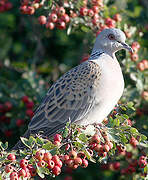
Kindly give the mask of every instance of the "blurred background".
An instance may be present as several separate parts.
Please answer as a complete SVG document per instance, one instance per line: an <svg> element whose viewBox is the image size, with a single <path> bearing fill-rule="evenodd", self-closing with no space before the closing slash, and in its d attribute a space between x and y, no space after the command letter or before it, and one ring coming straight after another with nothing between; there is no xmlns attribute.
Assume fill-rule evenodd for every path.
<svg viewBox="0 0 148 180"><path fill-rule="evenodd" d="M73 67L79 64L83 61L87 59L91 52L95 40L96 34L92 28L86 28L87 24L81 24L78 20L79 26L67 34L68 26L66 29L62 30L58 28L51 30L42 26L38 23L38 17L45 14L43 10L38 11L33 15L27 15L20 12L21 3L15 0L10 0L7 10L2 9L4 2L9 2L5 0L1 0L0 3L0 140L4 142L8 140L10 148L18 141L25 131L35 109L37 108L48 89L61 75ZM104 3L104 8L102 12L101 17L105 19L110 18L115 19L115 14L121 14L122 20L116 23L116 27L121 28L126 33L127 41L131 46L133 42L138 42L138 46L133 55L130 54L124 51L120 51L117 56L122 67L126 84L124 94L121 100L122 102L133 101L136 108L135 116L129 122L133 124L140 132L148 136L148 52L148 0L107 0L102 2ZM77 179L94 180L104 179L102 180L113 179L131 179L134 177L133 173L127 173L126 177L121 175L118 171L104 166L94 165L90 164L87 170L79 169L72 174L66 171L68 174L56 178L59 179L72 180L69 178Z"/></svg>

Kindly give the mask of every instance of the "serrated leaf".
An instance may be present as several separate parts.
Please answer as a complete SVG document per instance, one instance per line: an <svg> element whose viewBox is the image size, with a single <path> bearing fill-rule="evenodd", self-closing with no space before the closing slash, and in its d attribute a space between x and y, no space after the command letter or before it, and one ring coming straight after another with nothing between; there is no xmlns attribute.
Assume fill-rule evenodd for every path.
<svg viewBox="0 0 148 180"><path fill-rule="evenodd" d="M57 147L53 144L53 143L49 141L50 142L48 142L42 146L42 148L47 150L51 150Z"/></svg>
<svg viewBox="0 0 148 180"><path fill-rule="evenodd" d="M78 138L79 138L79 140L86 143L88 140L88 139L84 133L81 133Z"/></svg>
<svg viewBox="0 0 148 180"><path fill-rule="evenodd" d="M128 142L127 138L123 135L122 137L121 135L121 140L123 143L127 143Z"/></svg>

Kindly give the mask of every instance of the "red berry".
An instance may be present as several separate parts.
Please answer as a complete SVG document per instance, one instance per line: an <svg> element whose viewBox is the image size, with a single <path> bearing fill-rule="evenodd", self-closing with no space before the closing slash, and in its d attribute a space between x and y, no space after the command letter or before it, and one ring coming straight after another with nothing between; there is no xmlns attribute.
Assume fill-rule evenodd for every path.
<svg viewBox="0 0 148 180"><path fill-rule="evenodd" d="M70 147L70 144L68 144L65 146L65 150L68 151Z"/></svg>
<svg viewBox="0 0 148 180"><path fill-rule="evenodd" d="M65 11L64 7L60 7L58 10L58 15L60 16L64 15L66 11Z"/></svg>
<svg viewBox="0 0 148 180"><path fill-rule="evenodd" d="M71 159L75 159L77 156L77 152L73 150L69 152L69 158Z"/></svg>
<svg viewBox="0 0 148 180"><path fill-rule="evenodd" d="M43 159L47 162L52 159L52 156L50 152L46 152L45 154L44 152L44 156Z"/></svg>
<svg viewBox="0 0 148 180"><path fill-rule="evenodd" d="M136 146L138 143L138 141L133 137L131 137L130 142L130 143L133 147L137 147Z"/></svg>
<svg viewBox="0 0 148 180"><path fill-rule="evenodd" d="M139 49L140 48L140 44L137 42L133 42L132 45L132 47L135 47Z"/></svg>
<svg viewBox="0 0 148 180"><path fill-rule="evenodd" d="M144 65L142 62L140 62L137 64L137 68L141 71L144 71L145 70L145 66Z"/></svg>
<svg viewBox="0 0 148 180"><path fill-rule="evenodd" d="M69 16L67 14L63 14L65 15L61 16L60 20L61 18L61 21L65 21L63 22L68 23L70 20Z"/></svg>
<svg viewBox="0 0 148 180"><path fill-rule="evenodd" d="M14 169L14 167L9 164L5 166L5 172L8 173L13 171Z"/></svg>
<svg viewBox="0 0 148 180"><path fill-rule="evenodd" d="M26 177L26 173L25 169L21 169L18 173L19 178L21 176L22 177Z"/></svg>
<svg viewBox="0 0 148 180"><path fill-rule="evenodd" d="M109 152L110 148L106 143L104 146L103 144L103 149L105 152Z"/></svg>
<svg viewBox="0 0 148 180"><path fill-rule="evenodd" d="M97 6L93 6L92 9L95 13L98 13L99 11L99 7Z"/></svg>
<svg viewBox="0 0 148 180"><path fill-rule="evenodd" d="M43 25L46 24L46 20L47 21L45 16L41 15L43 16L41 16L38 18L39 24Z"/></svg>
<svg viewBox="0 0 148 180"><path fill-rule="evenodd" d="M60 19L59 19L56 25L58 29L62 30L66 28L66 26L65 22Z"/></svg>
<svg viewBox="0 0 148 180"><path fill-rule="evenodd" d="M46 28L49 28L50 30L54 29L55 26L53 22L47 22L46 24Z"/></svg>
<svg viewBox="0 0 148 180"><path fill-rule="evenodd" d="M31 109L27 109L26 111L26 115L30 117L31 119L33 117L34 113Z"/></svg>
<svg viewBox="0 0 148 180"><path fill-rule="evenodd" d="M119 170L120 168L120 162L114 162L113 165L114 170Z"/></svg>
<svg viewBox="0 0 148 180"><path fill-rule="evenodd" d="M32 109L34 105L34 102L30 101L26 104L27 109Z"/></svg>
<svg viewBox="0 0 148 180"><path fill-rule="evenodd" d="M120 14L115 14L113 18L115 21L120 22L122 21L122 18Z"/></svg>
<svg viewBox="0 0 148 180"><path fill-rule="evenodd" d="M21 119L17 119L16 122L16 124L18 127L22 127L20 126L24 125L24 120Z"/></svg>
<svg viewBox="0 0 148 180"><path fill-rule="evenodd" d="M24 169L28 166L28 160L24 159L23 159L21 160L20 161L20 167Z"/></svg>
<svg viewBox="0 0 148 180"><path fill-rule="evenodd" d="M28 96L24 96L23 95L22 100L24 103L28 103L29 101L29 100Z"/></svg>
<svg viewBox="0 0 148 180"><path fill-rule="evenodd" d="M37 163L39 167L44 167L46 163L45 162L44 160L41 160Z"/></svg>
<svg viewBox="0 0 148 180"><path fill-rule="evenodd" d="M84 152L80 152L80 154L79 152L77 156L81 158L81 159L85 159L86 158L86 154L85 156Z"/></svg>
<svg viewBox="0 0 148 180"><path fill-rule="evenodd" d="M106 18L105 20L105 24L110 28L115 28L116 26L116 21L110 18Z"/></svg>
<svg viewBox="0 0 148 180"><path fill-rule="evenodd" d="M80 165L84 168L86 168L88 165L88 161L86 159L82 159L82 165Z"/></svg>
<svg viewBox="0 0 148 180"><path fill-rule="evenodd" d="M73 168L74 164L74 160L73 159L70 159L66 160L66 163L69 168Z"/></svg>
<svg viewBox="0 0 148 180"><path fill-rule="evenodd" d="M62 168L63 164L61 160L59 160L56 164L56 166L60 166L58 167Z"/></svg>
<svg viewBox="0 0 148 180"><path fill-rule="evenodd" d="M97 152L102 152L103 150L103 146L101 144L97 144L95 148L93 149Z"/></svg>
<svg viewBox="0 0 148 180"><path fill-rule="evenodd" d="M88 11L88 9L84 7L81 7L80 10L80 15L85 16L87 15Z"/></svg>
<svg viewBox="0 0 148 180"><path fill-rule="evenodd" d="M106 157L107 156L107 152L104 152L100 151L99 153L98 151L98 156L102 157Z"/></svg>
<svg viewBox="0 0 148 180"><path fill-rule="evenodd" d="M100 136L97 134L96 134L92 136L91 141L91 142L95 143L99 143L100 141Z"/></svg>
<svg viewBox="0 0 148 180"><path fill-rule="evenodd" d="M10 180L18 180L18 176L17 172L12 172L10 175Z"/></svg>
<svg viewBox="0 0 148 180"><path fill-rule="evenodd" d="M58 176L61 172L61 168L58 166L54 166L53 170L52 168L52 173L56 176Z"/></svg>
<svg viewBox="0 0 148 180"><path fill-rule="evenodd" d="M148 60L145 60L145 59L141 61L144 65L144 68L147 69L148 69Z"/></svg>
<svg viewBox="0 0 148 180"><path fill-rule="evenodd" d="M82 163L82 159L80 157L76 157L74 160L74 164L78 165L79 167Z"/></svg>
<svg viewBox="0 0 148 180"><path fill-rule="evenodd" d="M31 6L28 6L27 9L27 14L32 15L35 13L35 8Z"/></svg>
<svg viewBox="0 0 148 180"><path fill-rule="evenodd" d="M62 140L62 136L60 134L56 134L54 137L54 141L58 141L61 142Z"/></svg>
<svg viewBox="0 0 148 180"><path fill-rule="evenodd" d="M57 23L58 18L57 14L53 13L51 13L49 17L49 19L50 21L55 23L56 21Z"/></svg>
<svg viewBox="0 0 148 180"><path fill-rule="evenodd" d="M4 133L6 137L11 137L13 133L12 130L6 130Z"/></svg>
<svg viewBox="0 0 148 180"><path fill-rule="evenodd" d="M49 169L53 169L54 165L55 167L55 162L52 160L50 160L46 163L48 163L48 167Z"/></svg>
<svg viewBox="0 0 148 180"><path fill-rule="evenodd" d="M138 163L140 167L140 168L144 168L147 164L147 161L146 160L142 160L142 159L138 161Z"/></svg>
<svg viewBox="0 0 148 180"><path fill-rule="evenodd" d="M10 111L12 108L12 106L11 102L7 102L9 101L5 102L4 107L5 105L5 110L8 111Z"/></svg>
<svg viewBox="0 0 148 180"><path fill-rule="evenodd" d="M37 151L35 155L35 158L39 160L39 161L43 160L45 152L45 150L43 149L41 149Z"/></svg>
<svg viewBox="0 0 148 180"><path fill-rule="evenodd" d="M105 143L109 146L110 150L113 148L113 143L109 141L108 141Z"/></svg>
<svg viewBox="0 0 148 180"><path fill-rule="evenodd" d="M57 164L59 164L57 163L61 160L60 159L58 155L54 155L52 158L52 159L56 165Z"/></svg>
<svg viewBox="0 0 148 180"><path fill-rule="evenodd" d="M16 159L16 158L15 154L10 153L7 157L8 160L15 161Z"/></svg>
<svg viewBox="0 0 148 180"><path fill-rule="evenodd" d="M131 157L132 159L132 152L126 152L126 157L130 159Z"/></svg>
<svg viewBox="0 0 148 180"><path fill-rule="evenodd" d="M95 12L91 9L88 10L88 15L89 17L93 17L95 13L93 13Z"/></svg>
<svg viewBox="0 0 148 180"><path fill-rule="evenodd" d="M138 54L134 53L132 54L131 55L131 60L135 62L138 61L139 57Z"/></svg>
<svg viewBox="0 0 148 180"><path fill-rule="evenodd" d="M36 175L36 169L34 167L30 167L32 168L29 168L29 170L31 177L37 176Z"/></svg>

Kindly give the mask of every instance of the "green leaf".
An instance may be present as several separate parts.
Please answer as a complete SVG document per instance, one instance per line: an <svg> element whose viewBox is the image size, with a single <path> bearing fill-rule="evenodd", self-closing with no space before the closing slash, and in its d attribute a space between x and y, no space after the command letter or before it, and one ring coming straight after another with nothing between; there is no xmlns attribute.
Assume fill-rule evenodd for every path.
<svg viewBox="0 0 148 180"><path fill-rule="evenodd" d="M51 142L49 140L47 143L42 146L42 148L47 150L51 150L57 147Z"/></svg>
<svg viewBox="0 0 148 180"><path fill-rule="evenodd" d="M4 143L1 143L0 141L0 145L3 150L6 150L8 147L8 142Z"/></svg>
<svg viewBox="0 0 148 180"><path fill-rule="evenodd" d="M80 149L81 149L85 146L79 142L74 142L75 147L76 147Z"/></svg>
<svg viewBox="0 0 148 180"><path fill-rule="evenodd" d="M36 139L32 136L30 136L28 142L28 144L32 147L35 145L36 141Z"/></svg>
<svg viewBox="0 0 148 180"><path fill-rule="evenodd" d="M42 179L46 176L42 173L44 173L43 168L38 166L36 163L37 171L37 173Z"/></svg>
<svg viewBox="0 0 148 180"><path fill-rule="evenodd" d="M141 135L141 140L143 141L147 140L147 137L145 135Z"/></svg>
<svg viewBox="0 0 148 180"><path fill-rule="evenodd" d="M36 139L36 143L42 146L44 144L44 140L41 138L37 137Z"/></svg>
<svg viewBox="0 0 148 180"><path fill-rule="evenodd" d="M62 134L63 138L66 138L67 137L69 133L69 130L66 126Z"/></svg>
<svg viewBox="0 0 148 180"><path fill-rule="evenodd" d="M138 132L139 131L135 128L131 128L130 131L132 134L137 134Z"/></svg>
<svg viewBox="0 0 148 180"><path fill-rule="evenodd" d="M27 138L21 137L20 138L23 144L29 148L30 149L31 148L29 142L29 140Z"/></svg>
<svg viewBox="0 0 148 180"><path fill-rule="evenodd" d="M87 27L86 26L82 26L81 29L82 31L87 33L88 32L91 30Z"/></svg>
<svg viewBox="0 0 148 180"><path fill-rule="evenodd" d="M84 133L81 133L78 138L79 138L79 140L86 143L87 141L88 143L88 139Z"/></svg>

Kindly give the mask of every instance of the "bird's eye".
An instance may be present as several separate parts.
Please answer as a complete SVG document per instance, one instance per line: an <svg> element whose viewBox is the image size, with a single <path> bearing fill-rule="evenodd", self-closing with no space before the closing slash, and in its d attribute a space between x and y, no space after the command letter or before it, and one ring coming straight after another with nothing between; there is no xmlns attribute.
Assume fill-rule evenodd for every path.
<svg viewBox="0 0 148 180"><path fill-rule="evenodd" d="M110 40L114 40L115 38L116 37L112 34L109 34L108 37Z"/></svg>

